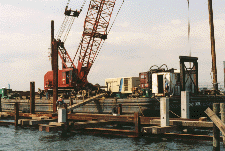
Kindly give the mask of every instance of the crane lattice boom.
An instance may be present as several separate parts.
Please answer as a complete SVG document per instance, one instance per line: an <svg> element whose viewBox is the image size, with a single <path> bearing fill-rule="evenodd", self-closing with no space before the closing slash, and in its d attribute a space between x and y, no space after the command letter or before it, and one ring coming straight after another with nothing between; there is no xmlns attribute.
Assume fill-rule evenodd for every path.
<svg viewBox="0 0 225 151"><path fill-rule="evenodd" d="M58 54L62 61L62 70L58 70L58 87L63 88L70 88L81 87L85 86L88 82L87 81L87 76L99 52L104 40L107 39L107 31L116 0L90 0L89 6L86 17L84 23L84 28L82 36L81 41L74 57L72 60L64 46L64 43L66 40L70 30L73 24L75 17L78 17L83 8L84 4L85 4L86 0L85 0L80 10L76 11L69 9L68 8L69 1L65 9L65 18L56 37L57 37L52 43L58 46L53 48L54 52L58 52ZM53 88L53 70L46 73L44 78L45 82L45 89ZM71 63L71 67L67 66Z"/></svg>
<svg viewBox="0 0 225 151"><path fill-rule="evenodd" d="M86 73L83 75L87 76L95 58L98 51L103 40L107 39L107 28L108 28L111 17L116 0L91 0L89 6L87 14L85 19L84 26L84 30L82 35L82 39L79 46L75 56L74 58L76 58L77 56L78 63L77 65L78 73L82 73L82 67Z"/></svg>

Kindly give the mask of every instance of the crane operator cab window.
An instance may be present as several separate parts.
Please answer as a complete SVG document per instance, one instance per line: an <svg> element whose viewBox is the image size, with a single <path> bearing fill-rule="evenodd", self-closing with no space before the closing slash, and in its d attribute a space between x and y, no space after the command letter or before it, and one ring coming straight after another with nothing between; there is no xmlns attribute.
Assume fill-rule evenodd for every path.
<svg viewBox="0 0 225 151"><path fill-rule="evenodd" d="M69 79L70 75L69 77L69 72L66 72L66 84L69 84Z"/></svg>
<svg viewBox="0 0 225 151"><path fill-rule="evenodd" d="M62 80L63 84L69 84L70 79L69 81L70 78L69 71L65 72L62 72Z"/></svg>

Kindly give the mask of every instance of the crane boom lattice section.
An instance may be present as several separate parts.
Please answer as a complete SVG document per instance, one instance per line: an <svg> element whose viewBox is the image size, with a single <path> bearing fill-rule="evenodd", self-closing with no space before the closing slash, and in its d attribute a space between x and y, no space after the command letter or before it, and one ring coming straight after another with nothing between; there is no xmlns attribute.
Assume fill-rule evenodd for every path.
<svg viewBox="0 0 225 151"><path fill-rule="evenodd" d="M82 39L79 46L75 56L74 59L79 61L78 62L77 66L78 72L79 74L81 70L85 70L85 74L82 75L88 76L87 75L91 66L93 63L97 53L103 40L107 39L107 28L108 28L111 17L116 0L91 0L89 6L87 14L85 19L84 26L84 30L82 35Z"/></svg>

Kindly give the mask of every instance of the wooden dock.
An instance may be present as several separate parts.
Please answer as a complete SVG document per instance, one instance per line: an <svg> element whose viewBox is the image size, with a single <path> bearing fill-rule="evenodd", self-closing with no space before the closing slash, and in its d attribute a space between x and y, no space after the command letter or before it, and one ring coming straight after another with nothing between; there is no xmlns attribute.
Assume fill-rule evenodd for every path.
<svg viewBox="0 0 225 151"><path fill-rule="evenodd" d="M27 102L23 100L21 101L16 100L7 102L6 105L13 105L14 110L8 110L8 112L0 112L0 119L14 119L14 122L0 121L0 126L5 126L12 125L24 127L34 127L40 130L38 131L53 132L61 132L62 134L66 134L75 132L77 133L109 135L113 135L125 137L143 137L141 136L156 137L170 138L179 139L177 138L186 139L192 139L212 141L214 136L205 135L205 133L199 133L200 130L208 131L213 129L213 122L210 122L207 117L201 117L196 119L182 118L178 116L175 119L174 116L170 117L172 112L170 112L168 121L167 126L161 126L162 122L160 117L152 116L154 117L148 116L148 117L143 114L142 106L147 106L145 101L148 101L151 108L155 105L155 112L159 112L160 108L159 101L150 99L125 99L124 102L128 103L135 102L143 105L138 107L138 112L133 112L137 110L134 110L131 112L124 111L124 106L120 99L108 99L113 102L112 105L108 106L110 110L114 107L116 107L118 113L114 114L110 113L104 115L99 109L103 110L105 106L103 102L107 99L103 98L102 97L106 95L103 93L87 99L75 102L72 105L65 108L66 112L66 122L59 122L58 120L60 115L49 110L46 112L41 112L35 111L35 113L23 113L21 107L24 107ZM96 107L99 111L97 115L89 112L84 113L76 112L80 109L91 104L91 103L95 103ZM52 101L47 99L47 102L38 100L40 104L36 103L35 105L42 106L47 105L52 107ZM177 99L173 100L167 99L166 100L176 104L180 103ZM219 136L219 141L223 141L222 135L220 138ZM198 97L196 101L201 101ZM208 114L202 113L203 116ZM221 99L222 103L225 100ZM173 108L169 110L174 111ZM41 102L46 102L42 104Z"/></svg>

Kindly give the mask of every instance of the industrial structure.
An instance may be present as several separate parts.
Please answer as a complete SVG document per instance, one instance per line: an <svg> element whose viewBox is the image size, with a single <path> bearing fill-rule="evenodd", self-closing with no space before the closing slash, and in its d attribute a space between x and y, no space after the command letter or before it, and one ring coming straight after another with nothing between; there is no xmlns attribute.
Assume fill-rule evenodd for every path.
<svg viewBox="0 0 225 151"><path fill-rule="evenodd" d="M84 23L84 28L81 41L75 55L72 60L69 54L64 45L75 18L78 17L82 10L83 6L81 7L80 11L74 11L68 8L68 3L65 10L65 18L63 22L56 38L52 38L52 71L47 72L44 77L44 89L53 89L54 85L56 85L60 88L66 88L66 89L70 88L74 89L75 88L81 88L86 87L88 83L87 76L93 64L97 57L102 45L107 38L109 24L115 4L116 0L107 0L109 1L101 0L91 0L89 6L87 14ZM59 84L54 84L54 65L58 73L57 76L58 80L56 80ZM62 62L62 70L58 70L57 61L58 63L58 54ZM54 37L54 33L52 36Z"/></svg>
<svg viewBox="0 0 225 151"><path fill-rule="evenodd" d="M180 70L173 69L168 69L165 64L159 67L154 65L150 67L149 71L139 73L139 77L126 77L106 79L104 88L113 93L130 94L139 93L133 98L129 97L125 99L116 98L105 98L111 96L106 93L101 93L94 96L84 95L84 90L81 95L73 94L64 102L63 107L56 113L56 100L58 97L58 89L82 89L88 85L87 76L100 50L103 43L107 38L109 23L116 0L91 0L85 20L81 42L73 59L69 55L64 45L75 18L80 15L83 5L79 11L68 9L68 3L65 9L65 18L58 33L57 38L54 38L54 24L52 21L52 55L52 71L48 71L44 77L44 89L53 89L53 98L47 98L43 101L35 95L35 82L30 82L30 97L23 100L20 98L9 98L12 89L0 89L0 111L4 110L8 116L15 116L15 123L0 122L0 124L11 124L25 126L34 126L38 127L40 131L61 131L65 134L76 130L87 131L97 131L101 133L123 133L137 137L141 134L162 134L166 135L167 132L180 131L186 128L192 129L197 128L206 128L215 129L213 122L218 124L218 118L212 122L207 122L206 114L211 118L216 115L210 109L204 110L216 101L222 103L221 112L223 122L225 121L225 115L224 106L225 96L218 97L211 95L200 96L198 88L198 58L189 56L179 56L180 62ZM96 128L97 126L114 125L116 124L119 128L123 124L133 124L135 129L130 131L118 129ZM58 55L62 61L62 69L58 70ZM217 86L217 78L215 74L213 86L215 91ZM27 113L21 113L24 106L27 107ZM194 65L188 68L185 64L190 62ZM217 114L218 106L217 102L214 112ZM29 119L19 119L19 117L24 117ZM0 117L6 116L1 112ZM213 62L215 58L212 52ZM223 131L225 127L223 123L222 127ZM199 119L188 119L199 117ZM40 109L41 113L36 114ZM213 69L216 75L216 69ZM89 106L83 106L89 103ZM65 36L62 38L63 32Z"/></svg>

